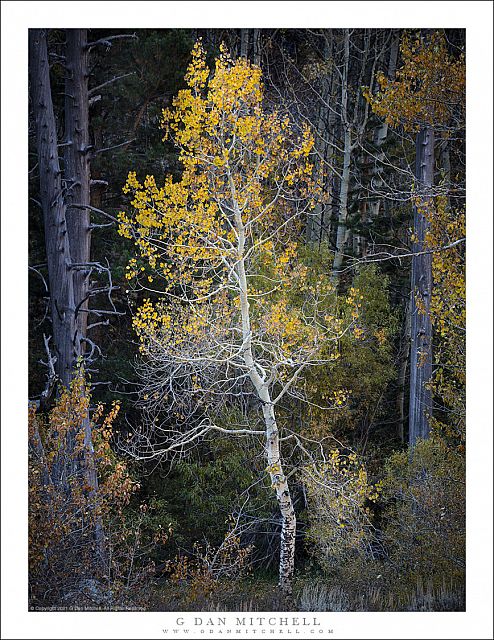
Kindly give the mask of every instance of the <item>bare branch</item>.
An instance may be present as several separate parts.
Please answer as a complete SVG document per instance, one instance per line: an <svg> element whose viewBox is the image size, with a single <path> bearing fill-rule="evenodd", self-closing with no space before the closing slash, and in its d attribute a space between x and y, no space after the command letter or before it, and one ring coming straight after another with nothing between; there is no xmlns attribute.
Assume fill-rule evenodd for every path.
<svg viewBox="0 0 494 640"><path fill-rule="evenodd" d="M98 208L94 207L90 205L86 205L75 203L71 203L71 207L79 209L89 209L89 210L102 215L107 218L111 220L112 222L117 223L119 222L117 218L116 218L112 215Z"/></svg>
<svg viewBox="0 0 494 640"><path fill-rule="evenodd" d="M123 34L115 35L100 39L96 41L91 42L87 44L87 48L91 49L97 46L101 45L105 46L107 50L111 48L112 44L115 40L126 39L138 39L138 37L135 33L133 34Z"/></svg>
<svg viewBox="0 0 494 640"><path fill-rule="evenodd" d="M108 151L122 147L128 145L136 140L137 139L133 138L131 139L126 141L119 144L100 149L94 151L92 155L97 155Z"/></svg>
<svg viewBox="0 0 494 640"><path fill-rule="evenodd" d="M104 87L109 85L119 80L136 74L135 70L134 72L130 72L119 76L116 76L89 90L88 93L89 96L92 96L99 91Z"/></svg>

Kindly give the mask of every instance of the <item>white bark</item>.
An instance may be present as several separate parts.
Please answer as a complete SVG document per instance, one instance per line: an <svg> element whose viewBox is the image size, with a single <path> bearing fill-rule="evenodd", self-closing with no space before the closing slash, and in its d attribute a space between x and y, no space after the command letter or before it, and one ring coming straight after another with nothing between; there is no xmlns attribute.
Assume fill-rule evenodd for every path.
<svg viewBox="0 0 494 640"><path fill-rule="evenodd" d="M341 119L344 132L344 142L343 165L340 183L338 225L337 229L336 248L333 264L333 274L336 280L338 277L338 271L341 267L343 260L344 247L348 237L346 222L348 214L348 196L350 180L350 169L352 146L352 139L349 119L348 118L348 82L349 62L350 54L349 50L350 40L349 30L345 28L344 35L344 59L341 86Z"/></svg>
<svg viewBox="0 0 494 640"><path fill-rule="evenodd" d="M247 278L245 268L245 230L240 211L235 201L234 184L230 177L235 217L235 226L238 238L238 261L236 266L239 288L244 351L243 353L244 361L262 407L266 431L266 455L272 486L275 490L281 514L281 531L279 573L279 586L284 596L290 597L292 593L292 583L294 568L296 517L287 480L284 474L281 460L279 430L276 422L275 411L268 384L264 374L260 374L255 359L252 346L252 337L249 307Z"/></svg>
<svg viewBox="0 0 494 640"><path fill-rule="evenodd" d="M326 69L321 81L319 110L316 129L317 133L315 144L319 160L321 178L324 173L333 172L334 140L334 130L336 122L336 113L330 106L334 96L336 81L336 74ZM331 232L331 215L333 199L332 189L327 179L323 179L324 191L326 202L317 203L315 209L307 218L306 235L308 243L319 243L330 240ZM328 64L332 54L332 42L330 42L330 34L326 34L324 46L324 60Z"/></svg>
<svg viewBox="0 0 494 640"><path fill-rule="evenodd" d="M344 141L344 154L342 176L341 176L339 197L340 201L337 232L336 245L336 250L333 262L333 273L336 279L338 278L338 272L341 268L343 262L344 250L348 237L347 221L348 213L348 197L350 182L350 172L352 147L351 134L349 127L345 124Z"/></svg>
<svg viewBox="0 0 494 640"><path fill-rule="evenodd" d="M372 181L373 188L379 193L382 189L383 184L382 175L382 164L384 160L384 155L382 148L387 138L388 132L388 124L384 120L376 129L374 135L374 142L376 149L376 153ZM395 76L399 49L400 33L398 30L393 38L390 51L390 55L387 75L390 80L394 80ZM371 220L376 220L379 215L382 199L381 197L377 197L370 202L369 209L369 213Z"/></svg>

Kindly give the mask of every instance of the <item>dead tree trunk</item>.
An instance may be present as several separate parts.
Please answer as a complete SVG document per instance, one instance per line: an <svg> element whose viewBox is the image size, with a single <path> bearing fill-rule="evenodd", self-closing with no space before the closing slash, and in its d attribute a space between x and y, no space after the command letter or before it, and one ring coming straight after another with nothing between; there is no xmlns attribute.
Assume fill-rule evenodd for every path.
<svg viewBox="0 0 494 640"><path fill-rule="evenodd" d="M416 144L416 161L417 197L414 209L414 233L413 252L417 254L412 257L411 290L411 338L410 361L409 443L412 447L417 440L427 438L430 430L429 419L432 412L432 393L428 387L432 374L432 328L430 312L430 306L432 290L432 253L422 253L427 250L426 237L430 225L428 220L433 204L431 189L433 182L434 158L434 130L425 126L417 135Z"/></svg>
<svg viewBox="0 0 494 640"><path fill-rule="evenodd" d="M40 180L40 198L43 211L48 270L53 338L56 359L55 366L56 373L62 385L68 386L72 378L72 371L80 352L80 342L76 338L75 302L73 281L71 267L72 263L66 215L66 208L58 152L58 143L52 99L47 48L46 31L41 29L29 30L29 45L32 103L35 120Z"/></svg>
<svg viewBox="0 0 494 640"><path fill-rule="evenodd" d="M87 29L66 29L66 69L65 92L65 127L66 143L64 175L66 182L67 223L71 257L74 263L81 265L89 265L91 258L91 247L90 210L84 206L90 206L90 160L88 70ZM80 345L80 352L84 354L87 338L90 286L90 266L73 270L74 296L76 304L75 319L77 333L76 338ZM98 478L94 455L91 424L87 415L82 426L84 433L84 457L78 462L83 469L90 497L98 491ZM104 556L102 523L99 517L95 519L95 536L99 553Z"/></svg>
<svg viewBox="0 0 494 640"><path fill-rule="evenodd" d="M66 184L67 226L72 262L81 265L90 263L90 211L81 207L90 205L89 126L87 48L87 31L83 29L66 29L66 69L65 92L65 133L64 176ZM80 351L84 353L84 345L87 335L89 280L89 268L79 268L73 272L74 294L76 305L75 319L77 332L76 340L81 343Z"/></svg>
<svg viewBox="0 0 494 640"><path fill-rule="evenodd" d="M84 269L74 269L72 265L88 263L90 250L89 211L71 208L71 204L89 204L88 125L86 30L70 30L67 35L68 76L66 86L65 123L67 140L63 183L58 153L58 143L50 82L46 30L35 29L29 31L31 85L33 109L35 116L37 145L40 174L40 190L44 221L46 253L47 258L54 348L56 357L55 370L60 384L66 388L70 385L76 369L78 358L82 356L87 324L88 274ZM67 477L82 473L90 495L97 491L98 484L89 416L87 414L81 426L85 442L84 453L75 460L72 454L75 444L75 434L68 436L65 458L68 462L55 465L53 482L63 483L68 492ZM95 536L101 552L103 538L101 524L98 518L95 524Z"/></svg>

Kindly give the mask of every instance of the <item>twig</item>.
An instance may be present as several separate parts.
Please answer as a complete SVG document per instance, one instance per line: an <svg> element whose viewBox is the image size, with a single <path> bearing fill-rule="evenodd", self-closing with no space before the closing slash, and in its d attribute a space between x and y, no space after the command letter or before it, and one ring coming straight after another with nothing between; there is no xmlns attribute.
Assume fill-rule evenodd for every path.
<svg viewBox="0 0 494 640"><path fill-rule="evenodd" d="M86 46L88 50L96 46L101 45L106 45L107 49L111 48L113 41L120 39L130 38L131 39L139 39L135 33L133 34L122 34L111 36L94 41L87 44Z"/></svg>
<svg viewBox="0 0 494 640"><path fill-rule="evenodd" d="M96 155L127 145L135 141L135 137L122 143L108 147L100 149L97 150L93 152L93 155Z"/></svg>
<svg viewBox="0 0 494 640"><path fill-rule="evenodd" d="M133 75L137 72L130 72L120 75L121 76L116 76L111 79L106 81L99 85L89 90L88 93L89 96L92 96L104 87L114 82L129 76Z"/></svg>

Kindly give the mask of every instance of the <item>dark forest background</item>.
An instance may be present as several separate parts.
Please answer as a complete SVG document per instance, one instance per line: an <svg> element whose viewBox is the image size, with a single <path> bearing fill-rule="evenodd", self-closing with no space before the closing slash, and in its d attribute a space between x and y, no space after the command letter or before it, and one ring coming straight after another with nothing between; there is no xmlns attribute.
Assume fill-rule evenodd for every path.
<svg viewBox="0 0 494 640"><path fill-rule="evenodd" d="M288 608L310 611L465 610L465 154L464 79L465 32L461 30L339 29L73 29L30 30L29 211L30 603L35 605L140 606L147 610L274 610ZM299 238L312 273L332 276L341 302L355 289L362 295L361 334L350 333L339 341L339 360L304 380L312 407L289 400L280 409L282 427L323 445L329 480L322 488L303 479L299 452L287 444L285 452L297 522L294 588L288 601L277 585L281 526L279 510L254 439L235 442L219 434L207 437L184 455L141 461L127 453L126 439L147 417L139 371L139 341L131 323L137 309L152 293L125 277L136 247L118 233L118 213L132 209L124 188L130 170L161 183L167 173L179 179L182 169L176 147L162 136L160 116L182 88L195 42L200 38L212 66L224 42L234 59L242 56L262 68L266 109L283 109L298 126L308 125L315 137L314 155L323 193ZM385 95L394 81L399 91L389 102L372 98ZM70 301L76 311L70 322L60 301ZM333 411L317 409L329 395L334 401ZM225 425L237 419L225 404Z"/></svg>

